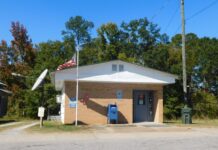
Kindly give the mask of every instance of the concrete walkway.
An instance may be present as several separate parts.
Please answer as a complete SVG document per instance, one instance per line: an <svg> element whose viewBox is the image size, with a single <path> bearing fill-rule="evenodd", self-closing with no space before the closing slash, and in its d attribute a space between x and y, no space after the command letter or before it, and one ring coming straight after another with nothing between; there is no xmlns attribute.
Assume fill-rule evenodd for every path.
<svg viewBox="0 0 218 150"><path fill-rule="evenodd" d="M1 132L0 131L0 136L3 135L15 135L20 134L26 129L36 125L40 123L37 122L32 122L28 123L28 124L13 128L8 129ZM16 124L20 124L23 122L20 122Z"/></svg>
<svg viewBox="0 0 218 150"><path fill-rule="evenodd" d="M133 125L138 126L151 127L168 127L168 125L162 123L148 122L141 122L139 123L133 123Z"/></svg>

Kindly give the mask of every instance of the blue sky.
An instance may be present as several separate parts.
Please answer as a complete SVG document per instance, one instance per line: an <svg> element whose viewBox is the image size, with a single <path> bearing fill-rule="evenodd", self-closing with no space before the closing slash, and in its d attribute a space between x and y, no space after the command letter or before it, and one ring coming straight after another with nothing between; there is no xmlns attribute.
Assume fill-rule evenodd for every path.
<svg viewBox="0 0 218 150"><path fill-rule="evenodd" d="M49 40L62 40L61 31L65 29L65 22L72 16L81 15L86 19L95 23L95 29L91 32L94 38L96 35L96 30L102 23L113 22L119 24L123 21L127 22L131 20L146 17L153 22L159 25L162 32L166 32L170 36L171 36L182 31L177 29L181 24L179 4L180 6L180 0L0 0L0 40L10 41L11 39L10 27L11 21L18 21L24 25L27 28L28 32L34 43L45 42ZM186 27L186 31L195 33L200 37L206 36L218 38L218 2L216 4L187 22ZM215 0L185 0L185 16L188 18ZM174 13L175 14L169 26L167 26Z"/></svg>

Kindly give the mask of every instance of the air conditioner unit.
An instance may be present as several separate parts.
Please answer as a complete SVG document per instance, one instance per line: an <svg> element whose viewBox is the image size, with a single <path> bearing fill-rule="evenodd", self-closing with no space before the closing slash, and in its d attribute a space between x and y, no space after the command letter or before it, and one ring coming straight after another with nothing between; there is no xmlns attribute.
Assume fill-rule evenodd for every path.
<svg viewBox="0 0 218 150"><path fill-rule="evenodd" d="M56 101L59 105L62 101L62 95L56 95Z"/></svg>

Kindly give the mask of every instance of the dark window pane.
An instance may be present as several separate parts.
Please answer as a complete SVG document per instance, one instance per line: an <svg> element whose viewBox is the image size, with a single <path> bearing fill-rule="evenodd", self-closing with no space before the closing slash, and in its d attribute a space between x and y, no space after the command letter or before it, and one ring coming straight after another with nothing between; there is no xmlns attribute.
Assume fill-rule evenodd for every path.
<svg viewBox="0 0 218 150"><path fill-rule="evenodd" d="M116 64L112 64L112 71L117 71L117 65Z"/></svg>
<svg viewBox="0 0 218 150"><path fill-rule="evenodd" d="M124 71L124 65L119 65L119 70L120 72Z"/></svg>

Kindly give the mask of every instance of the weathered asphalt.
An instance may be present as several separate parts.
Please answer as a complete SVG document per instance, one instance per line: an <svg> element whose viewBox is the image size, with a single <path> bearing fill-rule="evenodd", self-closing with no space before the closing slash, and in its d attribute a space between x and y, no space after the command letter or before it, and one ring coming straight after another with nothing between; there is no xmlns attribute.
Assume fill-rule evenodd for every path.
<svg viewBox="0 0 218 150"><path fill-rule="evenodd" d="M0 150L75 150L81 150L85 149L90 150L185 150L218 150L218 128L203 128L173 127L169 126L165 127L147 127L143 126L121 127L96 126L86 131L67 133L48 133L44 134L34 133L25 132L24 130L13 130L17 133L13 135L13 131L0 132Z"/></svg>

